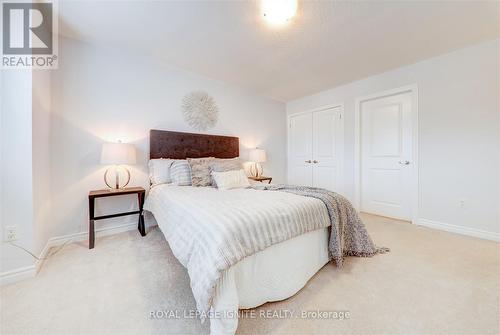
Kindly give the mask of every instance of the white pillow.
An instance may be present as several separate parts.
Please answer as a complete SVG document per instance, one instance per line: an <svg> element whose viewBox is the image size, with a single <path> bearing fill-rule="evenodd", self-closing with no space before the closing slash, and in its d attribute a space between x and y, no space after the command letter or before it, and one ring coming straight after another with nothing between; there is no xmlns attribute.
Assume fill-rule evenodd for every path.
<svg viewBox="0 0 500 335"><path fill-rule="evenodd" d="M172 182L170 175L171 166L174 160L160 158L162 159L151 159L148 164L149 168L149 175L151 184L154 185L163 184Z"/></svg>
<svg viewBox="0 0 500 335"><path fill-rule="evenodd" d="M214 171L211 173L214 180L218 189L223 190L238 188L244 188L250 186L248 179L243 169L238 170L234 170L222 172L218 172Z"/></svg>

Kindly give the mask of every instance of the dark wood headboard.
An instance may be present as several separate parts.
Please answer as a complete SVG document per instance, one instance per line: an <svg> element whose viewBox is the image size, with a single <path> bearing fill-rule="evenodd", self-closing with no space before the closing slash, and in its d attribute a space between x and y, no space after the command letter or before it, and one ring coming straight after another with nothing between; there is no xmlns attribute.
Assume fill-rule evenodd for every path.
<svg viewBox="0 0 500 335"><path fill-rule="evenodd" d="M234 158L239 156L239 137L188 133L158 130L150 130L150 159L165 158L178 159L207 157L226 158Z"/></svg>

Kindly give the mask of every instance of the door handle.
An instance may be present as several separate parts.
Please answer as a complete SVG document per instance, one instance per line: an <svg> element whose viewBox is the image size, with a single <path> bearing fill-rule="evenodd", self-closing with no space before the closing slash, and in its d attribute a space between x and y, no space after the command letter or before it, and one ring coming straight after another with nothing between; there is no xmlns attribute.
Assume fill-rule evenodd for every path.
<svg viewBox="0 0 500 335"><path fill-rule="evenodd" d="M314 162L315 164L320 162L316 160L313 160L313 164Z"/></svg>
<svg viewBox="0 0 500 335"><path fill-rule="evenodd" d="M313 161L309 160L306 160L305 163L311 163Z"/></svg>
<svg viewBox="0 0 500 335"><path fill-rule="evenodd" d="M408 165L411 163L407 160L403 161L399 161L399 164L404 165Z"/></svg>

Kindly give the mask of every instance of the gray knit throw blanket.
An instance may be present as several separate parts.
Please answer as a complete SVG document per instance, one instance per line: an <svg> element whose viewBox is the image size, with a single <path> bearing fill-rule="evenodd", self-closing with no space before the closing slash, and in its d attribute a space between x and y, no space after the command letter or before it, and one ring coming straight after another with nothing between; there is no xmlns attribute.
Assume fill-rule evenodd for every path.
<svg viewBox="0 0 500 335"><path fill-rule="evenodd" d="M388 248L375 246L357 212L349 201L344 197L334 192L319 188L311 187L276 184L270 185L254 185L250 187L259 190L266 190L286 192L308 197L312 197L321 200L326 206L331 223L331 227L329 241L329 251L331 259L333 259L338 267L342 267L344 256L369 257L390 251Z"/></svg>

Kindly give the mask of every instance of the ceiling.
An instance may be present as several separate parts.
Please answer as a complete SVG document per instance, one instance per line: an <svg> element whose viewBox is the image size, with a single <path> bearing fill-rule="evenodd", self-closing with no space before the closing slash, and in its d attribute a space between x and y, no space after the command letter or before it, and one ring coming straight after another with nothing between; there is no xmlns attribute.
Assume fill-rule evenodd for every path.
<svg viewBox="0 0 500 335"><path fill-rule="evenodd" d="M284 27L272 27L262 20L258 1L65 1L59 3L60 35L93 43L103 43L157 57L170 64L199 74L239 86L281 101L291 100L454 50L500 36L500 2L414 1L393 1L389 2L371 1L300 1L297 15Z"/></svg>

